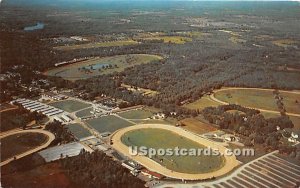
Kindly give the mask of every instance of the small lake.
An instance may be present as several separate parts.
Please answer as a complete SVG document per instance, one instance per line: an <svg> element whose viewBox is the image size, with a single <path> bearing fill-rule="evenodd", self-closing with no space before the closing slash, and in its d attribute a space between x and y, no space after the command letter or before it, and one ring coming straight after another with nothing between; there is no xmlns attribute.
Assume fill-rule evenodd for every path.
<svg viewBox="0 0 300 188"><path fill-rule="evenodd" d="M24 28L25 31L30 31L39 30L43 29L45 25L43 24L45 23L38 22L37 24L33 26L29 26Z"/></svg>

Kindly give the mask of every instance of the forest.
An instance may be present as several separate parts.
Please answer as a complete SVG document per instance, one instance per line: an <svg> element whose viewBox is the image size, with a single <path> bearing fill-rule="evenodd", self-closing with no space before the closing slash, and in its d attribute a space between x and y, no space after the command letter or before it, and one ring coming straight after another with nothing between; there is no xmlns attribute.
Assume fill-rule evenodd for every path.
<svg viewBox="0 0 300 188"><path fill-rule="evenodd" d="M91 188L95 187L108 188L115 187L122 188L128 187L137 188L144 187L144 182L141 180L135 177L126 169L117 163L107 156L102 152L97 150L92 153L86 152L83 150L78 156L70 158L61 159L60 162L63 168L67 170L68 174L72 181L73 181L79 185L78 187L84 187Z"/></svg>
<svg viewBox="0 0 300 188"><path fill-rule="evenodd" d="M293 128L294 126L288 116L284 115L275 118L271 118L267 119L257 110L247 108L237 105L224 105L216 107L207 107L201 112L205 119L211 123L218 125L221 129L233 131L233 132L243 136L244 140L243 141L246 146L252 146L256 144L262 144L266 150L270 149L274 150L278 149L282 153L296 157L300 160L300 151L298 151L297 147L289 144L283 141L283 139L290 136L283 130L287 128ZM233 113L227 112L230 110L235 110L244 113Z"/></svg>

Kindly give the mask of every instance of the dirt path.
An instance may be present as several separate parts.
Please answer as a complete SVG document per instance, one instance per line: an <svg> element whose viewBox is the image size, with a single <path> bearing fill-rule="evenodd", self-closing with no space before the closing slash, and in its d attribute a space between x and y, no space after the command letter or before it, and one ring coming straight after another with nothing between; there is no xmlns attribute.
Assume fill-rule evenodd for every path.
<svg viewBox="0 0 300 188"><path fill-rule="evenodd" d="M251 89L256 90L269 91L273 91L273 89L269 89L255 88L221 88L223 89L219 89L215 91L214 92L214 93L210 95L210 99L212 99L214 101L224 105L228 105L229 103L222 101L216 98L214 94L220 91L223 91L237 89ZM264 112L279 114L281 113L279 111L269 110L258 108L251 107L245 106L245 107L254 109ZM300 91L287 91L279 90L279 92L282 92L296 94L300 94ZM286 112L287 115L292 116L300 117L300 114L292 113L288 113Z"/></svg>
<svg viewBox="0 0 300 188"><path fill-rule="evenodd" d="M149 158L145 156L134 156L129 154L129 147L122 143L121 138L123 134L129 131L135 130L143 128L156 128L165 129L176 133L208 147L219 149L220 153L224 153L226 148L216 143L198 136L192 133L181 128L163 124L141 124L137 125L128 127L121 129L113 134L111 138L113 143L112 147L126 156L133 160L138 162L148 169L155 172L159 173L167 177L178 179L193 180L202 180L211 178L221 176L229 172L239 165L239 162L237 161L235 156L224 156L226 161L224 166L218 170L209 173L193 174L183 173L177 172L170 170Z"/></svg>
<svg viewBox="0 0 300 188"><path fill-rule="evenodd" d="M21 133L38 133L45 134L48 138L48 140L44 143L42 145L30 150L15 156L15 159L18 159L26 156L36 152L49 146L51 143L55 138L54 134L51 133L51 132L40 129L24 130L14 129L16 130L1 133L0 137L1 139L8 136ZM2 166L9 163L10 162L14 160L14 157L12 157L0 163L0 166Z"/></svg>

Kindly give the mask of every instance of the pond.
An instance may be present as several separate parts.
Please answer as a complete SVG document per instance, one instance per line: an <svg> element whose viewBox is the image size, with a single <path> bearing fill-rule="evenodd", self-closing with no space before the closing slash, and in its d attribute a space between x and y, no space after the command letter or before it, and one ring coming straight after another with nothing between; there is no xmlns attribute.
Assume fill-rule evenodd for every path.
<svg viewBox="0 0 300 188"><path fill-rule="evenodd" d="M43 24L45 23L38 22L37 24L33 26L29 26L24 28L24 31L30 31L39 30L43 29L45 25Z"/></svg>

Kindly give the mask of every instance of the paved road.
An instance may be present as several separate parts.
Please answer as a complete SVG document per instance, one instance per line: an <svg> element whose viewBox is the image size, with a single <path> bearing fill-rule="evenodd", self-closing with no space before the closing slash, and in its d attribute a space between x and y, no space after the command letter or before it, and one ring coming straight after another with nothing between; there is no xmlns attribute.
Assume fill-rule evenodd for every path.
<svg viewBox="0 0 300 188"><path fill-rule="evenodd" d="M54 134L51 133L51 132L40 129L25 130L13 129L15 130L1 133L0 137L1 139L8 136L21 133L37 133L46 134L44 135L48 136L48 140L44 143L42 145L30 150L15 156L16 159L19 159L26 156L36 152L49 146L51 143L55 138ZM10 162L14 160L14 157L12 157L0 163L0 166L2 166L9 163Z"/></svg>
<svg viewBox="0 0 300 188"><path fill-rule="evenodd" d="M224 90L241 89L251 89L258 90L269 91L273 91L273 89L269 89L253 88L224 88L220 89L214 92L224 91ZM278 111L262 109L261 108L247 107L249 108L255 109L263 112L273 113L280 114L280 112ZM216 98L215 99L214 93L210 95L210 99L212 99L214 101L224 105L228 105L229 103L222 101ZM283 92L296 94L300 94L300 91L287 91L279 90L279 92ZM286 112L287 115L292 116L300 117L300 114L292 113L288 113ZM248 106L244 106L246 107Z"/></svg>

